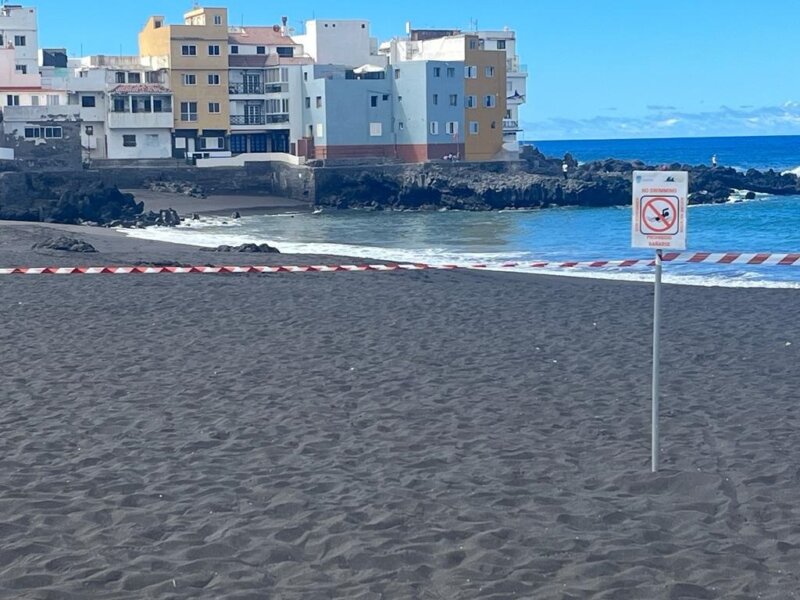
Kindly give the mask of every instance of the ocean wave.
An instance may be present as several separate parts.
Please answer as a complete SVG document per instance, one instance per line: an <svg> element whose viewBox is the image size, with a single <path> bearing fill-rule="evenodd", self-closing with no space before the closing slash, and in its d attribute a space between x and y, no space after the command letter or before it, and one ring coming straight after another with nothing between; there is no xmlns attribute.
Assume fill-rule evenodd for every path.
<svg viewBox="0 0 800 600"><path fill-rule="evenodd" d="M792 174L797 176L800 177L800 166L784 171L781 174L783 175Z"/></svg>
<svg viewBox="0 0 800 600"><path fill-rule="evenodd" d="M484 265L484 270L530 274L539 274L607 280L653 282L653 273L650 267L594 269L533 268L517 267L510 269L501 265L508 262L533 262L539 259L526 252L456 252L451 249L437 248L405 249L323 242L290 242L251 235L243 235L232 232L204 232L198 229L184 228L151 227L144 229L123 229L119 230L131 237L203 247L215 247L219 245L238 245L246 243L266 243L277 246L283 253L294 254L340 256L411 264L452 265ZM708 287L751 288L777 288L800 289L800 281L767 279L763 272L745 271L725 273L725 267L710 273L685 273L686 265L679 265L681 272L676 272L665 266L663 281L668 284Z"/></svg>

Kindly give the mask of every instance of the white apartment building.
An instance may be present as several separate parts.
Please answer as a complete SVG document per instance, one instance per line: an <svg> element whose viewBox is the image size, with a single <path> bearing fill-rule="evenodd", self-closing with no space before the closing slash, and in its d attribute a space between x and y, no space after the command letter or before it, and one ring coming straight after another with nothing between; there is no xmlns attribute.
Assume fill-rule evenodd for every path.
<svg viewBox="0 0 800 600"><path fill-rule="evenodd" d="M96 55L70 61L67 86L69 107L76 110L81 122L81 143L85 159L142 159L169 158L171 154L171 135L173 123L173 107L172 94L165 84L168 80L166 70L154 70L142 65L138 56L110 56Z"/></svg>
<svg viewBox="0 0 800 600"><path fill-rule="evenodd" d="M14 63L15 71L22 75L38 75L38 30L36 9L32 7L25 7L18 5L4 4L0 9L0 46L5 49L14 49Z"/></svg>
<svg viewBox="0 0 800 600"><path fill-rule="evenodd" d="M515 31L505 28L499 31L480 31L476 32L486 50L504 50L506 54L506 84L507 98L506 117L503 122L504 145L507 150L518 151L519 145L518 137L521 132L519 112L521 106L526 103L527 93L527 65L521 64L517 52Z"/></svg>
<svg viewBox="0 0 800 600"><path fill-rule="evenodd" d="M230 122L229 148L232 154L296 153L296 142L302 135L302 95L300 91L303 65L310 64L313 59L303 54L303 47L287 35L285 24L266 27L245 26L241 27L229 27L228 39Z"/></svg>
<svg viewBox="0 0 800 600"><path fill-rule="evenodd" d="M378 53L378 44L377 39L370 36L370 29L369 22L365 20L310 20L305 23L305 34L292 36L295 42L302 45L306 54L311 57L314 63L320 65L335 65L353 68L361 67L365 65L372 65L384 68L387 64L386 57Z"/></svg>

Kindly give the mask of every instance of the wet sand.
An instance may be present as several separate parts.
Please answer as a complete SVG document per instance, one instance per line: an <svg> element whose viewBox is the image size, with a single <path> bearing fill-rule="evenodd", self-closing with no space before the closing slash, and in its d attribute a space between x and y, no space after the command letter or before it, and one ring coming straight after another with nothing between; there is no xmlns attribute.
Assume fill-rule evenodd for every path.
<svg viewBox="0 0 800 600"><path fill-rule="evenodd" d="M650 285L500 273L458 271L220 276L5 276L0 279L2 369L0 373L0 598L415 599L462 598L611 599L795 599L800 589L800 355L797 290L664 287L662 473L649 474L649 365L652 290ZM0 265L132 264L139 261L218 262L219 256L184 247L127 239L106 231L82 234L102 252L90 256L32 252L29 245L45 234L40 225L0 225ZM258 263L307 263L311 258L257 255Z"/></svg>
<svg viewBox="0 0 800 600"><path fill-rule="evenodd" d="M211 195L205 198L196 198L180 194L138 189L127 189L122 191L128 193L132 193L137 201L143 201L145 210L157 211L172 208L182 216L187 216L193 213L206 214L210 213L227 214L237 211L241 214L262 214L266 211L293 210L311 210L309 203L283 197L254 195Z"/></svg>

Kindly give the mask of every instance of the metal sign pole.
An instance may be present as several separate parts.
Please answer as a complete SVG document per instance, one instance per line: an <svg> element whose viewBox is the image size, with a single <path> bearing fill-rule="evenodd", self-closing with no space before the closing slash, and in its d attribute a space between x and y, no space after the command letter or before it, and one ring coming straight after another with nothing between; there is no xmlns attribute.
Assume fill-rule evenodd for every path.
<svg viewBox="0 0 800 600"><path fill-rule="evenodd" d="M660 443L659 438L659 399L660 343L661 297L662 263L662 249L656 249L655 268L654 307L653 332L653 352L652 375L652 465L651 469L654 474L659 468Z"/></svg>

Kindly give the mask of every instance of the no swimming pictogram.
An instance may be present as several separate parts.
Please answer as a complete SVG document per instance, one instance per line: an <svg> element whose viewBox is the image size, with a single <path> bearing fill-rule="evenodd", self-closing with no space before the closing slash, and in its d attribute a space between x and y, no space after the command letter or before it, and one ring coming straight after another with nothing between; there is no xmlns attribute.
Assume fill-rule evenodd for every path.
<svg viewBox="0 0 800 600"><path fill-rule="evenodd" d="M641 231L644 234L675 235L679 233L679 198L674 196L642 196L640 205L641 207L641 219L640 217Z"/></svg>

